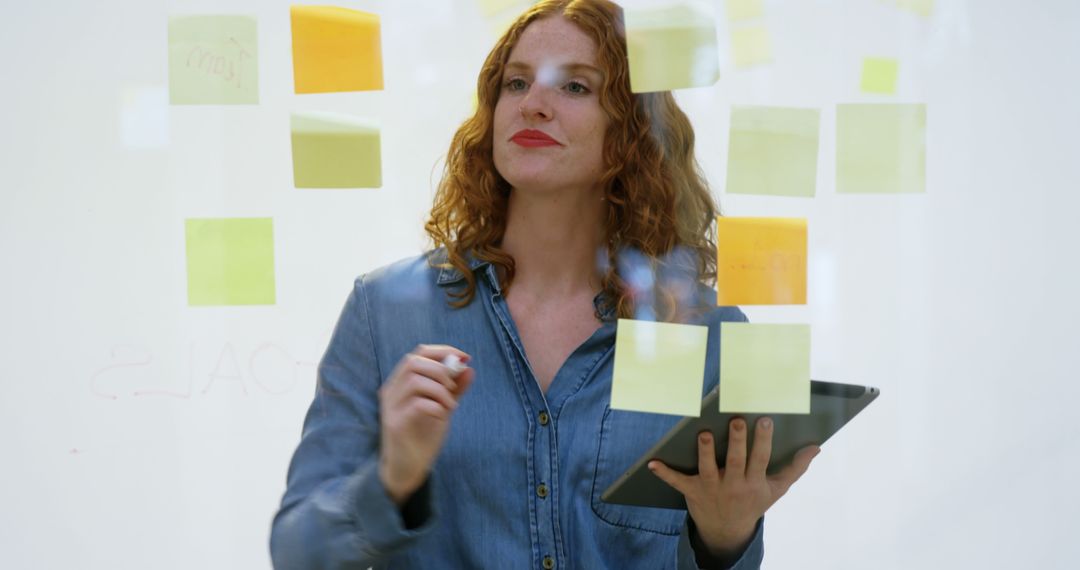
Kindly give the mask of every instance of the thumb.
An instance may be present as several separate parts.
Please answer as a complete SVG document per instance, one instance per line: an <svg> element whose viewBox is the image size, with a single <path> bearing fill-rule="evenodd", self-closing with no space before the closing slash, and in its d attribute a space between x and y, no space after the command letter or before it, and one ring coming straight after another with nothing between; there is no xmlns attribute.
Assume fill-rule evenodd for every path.
<svg viewBox="0 0 1080 570"><path fill-rule="evenodd" d="M821 448L815 445L811 445L803 448L797 452L791 464L788 465L773 477L775 481L779 486L781 495L785 494L790 487L807 471L811 462L820 452Z"/></svg>
<svg viewBox="0 0 1080 570"><path fill-rule="evenodd" d="M466 392L473 382L475 375L475 369L470 367L464 370L457 376L454 379L458 387L453 392L455 397L459 398Z"/></svg>

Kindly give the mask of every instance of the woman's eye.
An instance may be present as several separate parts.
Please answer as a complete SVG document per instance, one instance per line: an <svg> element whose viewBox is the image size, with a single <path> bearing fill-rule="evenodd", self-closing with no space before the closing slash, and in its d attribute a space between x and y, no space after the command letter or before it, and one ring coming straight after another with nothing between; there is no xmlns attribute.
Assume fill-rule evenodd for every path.
<svg viewBox="0 0 1080 570"><path fill-rule="evenodd" d="M523 79L519 78L512 78L505 83L506 88L512 91L517 91L522 90L526 88L526 83Z"/></svg>
<svg viewBox="0 0 1080 570"><path fill-rule="evenodd" d="M589 89L582 83L575 81L570 81L566 86L567 91L573 94L585 94L589 92Z"/></svg>

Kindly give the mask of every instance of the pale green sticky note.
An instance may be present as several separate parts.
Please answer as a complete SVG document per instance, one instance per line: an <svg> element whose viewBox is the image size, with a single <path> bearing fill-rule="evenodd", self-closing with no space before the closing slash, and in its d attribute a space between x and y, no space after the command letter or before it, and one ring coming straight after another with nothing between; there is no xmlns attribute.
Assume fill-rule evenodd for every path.
<svg viewBox="0 0 1080 570"><path fill-rule="evenodd" d="M514 7L522 9L533 3L535 0L477 0L477 3L483 15L489 17Z"/></svg>
<svg viewBox="0 0 1080 570"><path fill-rule="evenodd" d="M627 50L631 88L632 92L639 93L708 86L714 85L719 78L719 59L714 18L710 14L683 4L678 4L667 8L627 10L625 14Z"/></svg>
<svg viewBox="0 0 1080 570"><path fill-rule="evenodd" d="M708 335L708 328L703 326L624 319L618 319L610 408L617 409L698 417L700 413Z"/></svg>
<svg viewBox="0 0 1080 570"><path fill-rule="evenodd" d="M202 219L187 219L185 223L188 289L188 303L194 306L248 305L275 305L275 287L273 226L271 218L206 218Z"/></svg>
<svg viewBox="0 0 1080 570"><path fill-rule="evenodd" d="M255 17L239 15L193 15L170 17L168 34L169 50L169 85L170 103L174 105L197 104L258 104L257 26Z"/></svg>
<svg viewBox="0 0 1080 570"><path fill-rule="evenodd" d="M736 106L732 108L730 132L726 189L728 193L805 197L812 197L815 193L819 139L819 111L815 109L745 106Z"/></svg>
<svg viewBox="0 0 1080 570"><path fill-rule="evenodd" d="M381 146L379 129L367 121L346 115L321 112L293 113L291 120L291 133L294 183L297 188L381 188Z"/></svg>
<svg viewBox="0 0 1080 570"><path fill-rule="evenodd" d="M915 13L927 19L931 14L934 6L934 0L896 0L897 6L901 8Z"/></svg>
<svg viewBox="0 0 1080 570"><path fill-rule="evenodd" d="M805 414L810 412L810 326L803 324L759 324L723 322L721 326L719 408L721 412L738 413L790 413Z"/></svg>
<svg viewBox="0 0 1080 570"><path fill-rule="evenodd" d="M863 92L885 94L895 94L899 66L899 62L895 59L889 58L865 58L863 62L860 86Z"/></svg>
<svg viewBox="0 0 1080 570"><path fill-rule="evenodd" d="M926 104L839 104L837 108L836 128L837 178L837 193L925 193L926 129Z"/></svg>
<svg viewBox="0 0 1080 570"><path fill-rule="evenodd" d="M725 7L728 20L732 22L761 18L763 15L763 9L762 0L725 0Z"/></svg>
<svg viewBox="0 0 1080 570"><path fill-rule="evenodd" d="M761 25L732 29L730 37L734 64L741 68L749 67L772 62L772 48L768 29Z"/></svg>

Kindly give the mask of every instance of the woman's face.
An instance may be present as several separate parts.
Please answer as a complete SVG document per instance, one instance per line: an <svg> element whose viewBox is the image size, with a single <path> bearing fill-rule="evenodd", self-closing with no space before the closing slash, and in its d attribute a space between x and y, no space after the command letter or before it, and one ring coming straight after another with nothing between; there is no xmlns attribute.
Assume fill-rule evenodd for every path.
<svg viewBox="0 0 1080 570"><path fill-rule="evenodd" d="M494 115L493 159L496 169L515 189L529 191L556 190L571 187L590 189L595 187L603 170L603 141L609 120L600 105L598 96L603 77L596 61L597 46L594 41L574 24L559 15L534 21L525 29L511 53L503 73L502 84Z"/></svg>

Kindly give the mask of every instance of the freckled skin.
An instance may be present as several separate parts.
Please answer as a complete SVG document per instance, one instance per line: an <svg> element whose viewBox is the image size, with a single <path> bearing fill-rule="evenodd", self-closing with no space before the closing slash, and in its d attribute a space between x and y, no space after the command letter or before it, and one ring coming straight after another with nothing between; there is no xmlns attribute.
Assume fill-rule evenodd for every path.
<svg viewBox="0 0 1080 570"><path fill-rule="evenodd" d="M574 24L561 17L549 17L532 23L523 33L510 55L494 117L494 163L500 174L517 190L539 192L577 187L591 191L603 170L603 141L609 120L600 105L598 96L602 79L600 70L569 66L582 65L597 68L595 42ZM523 129L540 130L562 144L554 146L524 147L510 140L512 136Z"/></svg>

